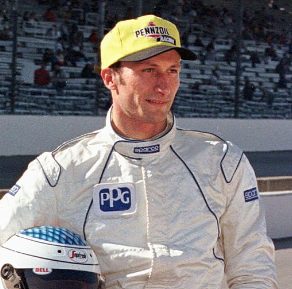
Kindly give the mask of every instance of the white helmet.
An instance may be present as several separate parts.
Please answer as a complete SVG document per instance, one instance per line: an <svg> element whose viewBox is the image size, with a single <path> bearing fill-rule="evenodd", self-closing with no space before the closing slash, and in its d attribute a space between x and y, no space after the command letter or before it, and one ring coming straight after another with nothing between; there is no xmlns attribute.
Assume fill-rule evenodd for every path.
<svg viewBox="0 0 292 289"><path fill-rule="evenodd" d="M43 226L22 230L7 240L0 248L0 262L1 278L0 287L1 289L1 282L4 289L15 289L13 288L26 289L94 289L105 288L104 280L101 276L100 269L97 258L94 252L78 234L74 233L67 229L59 227Z"/></svg>

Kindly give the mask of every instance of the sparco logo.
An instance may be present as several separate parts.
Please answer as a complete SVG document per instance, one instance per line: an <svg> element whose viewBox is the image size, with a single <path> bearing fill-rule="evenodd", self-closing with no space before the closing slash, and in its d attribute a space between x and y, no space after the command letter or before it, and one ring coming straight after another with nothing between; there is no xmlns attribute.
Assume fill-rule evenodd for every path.
<svg viewBox="0 0 292 289"><path fill-rule="evenodd" d="M254 188L244 191L244 194L245 202L248 202L258 199L258 195L257 190L256 188Z"/></svg>
<svg viewBox="0 0 292 289"><path fill-rule="evenodd" d="M69 253L69 257L72 261L81 263L85 263L87 260L87 256L85 252L81 251L74 250L70 250Z"/></svg>
<svg viewBox="0 0 292 289"><path fill-rule="evenodd" d="M135 147L134 149L134 153L143 154L156 153L160 151L160 145L152 145L154 146L140 147Z"/></svg>
<svg viewBox="0 0 292 289"><path fill-rule="evenodd" d="M20 189L20 186L16 184L7 192L11 195L14 196L15 196Z"/></svg>

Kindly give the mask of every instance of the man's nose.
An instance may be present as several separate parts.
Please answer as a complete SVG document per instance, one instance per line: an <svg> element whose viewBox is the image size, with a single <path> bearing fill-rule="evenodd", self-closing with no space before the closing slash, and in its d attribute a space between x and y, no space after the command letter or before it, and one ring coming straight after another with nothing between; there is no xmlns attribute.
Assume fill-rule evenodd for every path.
<svg viewBox="0 0 292 289"><path fill-rule="evenodd" d="M155 87L156 91L162 94L166 94L170 93L170 89L171 81L167 73L157 73L156 78L156 85Z"/></svg>

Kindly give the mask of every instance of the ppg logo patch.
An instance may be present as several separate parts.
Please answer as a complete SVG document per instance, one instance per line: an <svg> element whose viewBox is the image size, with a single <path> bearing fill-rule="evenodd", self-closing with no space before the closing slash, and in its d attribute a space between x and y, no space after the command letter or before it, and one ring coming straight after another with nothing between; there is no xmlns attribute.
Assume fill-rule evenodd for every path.
<svg viewBox="0 0 292 289"><path fill-rule="evenodd" d="M134 185L130 183L123 183L121 184L99 184L94 187L93 197L94 207L95 211L97 215L107 215L115 214L113 215L122 214L126 214L133 213L136 209L136 194Z"/></svg>
<svg viewBox="0 0 292 289"><path fill-rule="evenodd" d="M20 186L16 184L7 192L11 195L14 196L15 196L19 190L20 188Z"/></svg>
<svg viewBox="0 0 292 289"><path fill-rule="evenodd" d="M254 188L244 191L244 194L245 202L248 202L258 199L258 195L257 190L256 188Z"/></svg>

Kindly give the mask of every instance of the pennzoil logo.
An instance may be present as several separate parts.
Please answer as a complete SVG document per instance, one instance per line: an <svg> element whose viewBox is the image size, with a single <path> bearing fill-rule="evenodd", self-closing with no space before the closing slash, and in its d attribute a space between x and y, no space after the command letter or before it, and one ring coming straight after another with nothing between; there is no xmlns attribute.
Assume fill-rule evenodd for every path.
<svg viewBox="0 0 292 289"><path fill-rule="evenodd" d="M137 38L142 37L148 37L155 38L157 42L166 42L171 44L176 45L176 41L170 34L167 28L165 27L160 26L156 26L154 22L149 22L147 27L145 27L141 29L135 31L135 35Z"/></svg>
<svg viewBox="0 0 292 289"><path fill-rule="evenodd" d="M80 263L84 263L87 262L87 256L85 252L80 250L76 250L72 249L73 250L70 250L68 255L70 259L74 262Z"/></svg>

